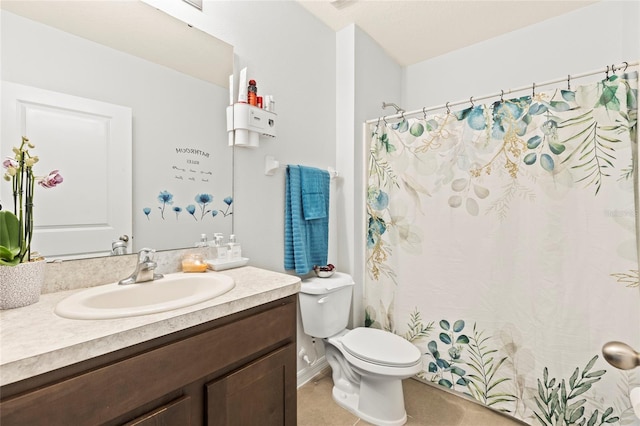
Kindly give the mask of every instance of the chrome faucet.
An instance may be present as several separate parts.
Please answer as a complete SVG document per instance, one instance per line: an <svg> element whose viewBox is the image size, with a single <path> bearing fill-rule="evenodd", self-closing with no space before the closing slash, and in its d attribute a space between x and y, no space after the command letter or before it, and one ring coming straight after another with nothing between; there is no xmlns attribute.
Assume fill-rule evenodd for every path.
<svg viewBox="0 0 640 426"><path fill-rule="evenodd" d="M152 255L156 250L148 248L144 248L139 251L138 262L134 271L130 276L119 281L118 284L121 285L151 281L162 278L163 274L154 273L154 271L157 266L156 262L152 260Z"/></svg>

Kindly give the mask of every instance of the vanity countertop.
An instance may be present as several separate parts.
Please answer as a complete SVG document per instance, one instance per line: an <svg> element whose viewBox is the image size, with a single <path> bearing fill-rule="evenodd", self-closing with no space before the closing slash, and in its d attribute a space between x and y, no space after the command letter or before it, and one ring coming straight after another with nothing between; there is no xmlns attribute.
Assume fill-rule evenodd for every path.
<svg viewBox="0 0 640 426"><path fill-rule="evenodd" d="M59 301L80 290L65 291L41 295L39 303L21 308L0 311L0 386L12 383L149 340L238 312L297 293L300 289L300 278L294 276L247 266L220 272L207 271L207 273L228 275L235 280L235 287L228 292L211 300L187 307L161 313L117 319L95 320L75 320L59 317L53 311Z"/></svg>

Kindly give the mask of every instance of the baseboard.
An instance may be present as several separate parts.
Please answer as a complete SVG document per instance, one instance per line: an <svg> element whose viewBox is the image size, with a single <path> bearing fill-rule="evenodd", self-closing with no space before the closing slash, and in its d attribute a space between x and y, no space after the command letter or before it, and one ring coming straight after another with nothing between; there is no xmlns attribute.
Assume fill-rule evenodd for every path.
<svg viewBox="0 0 640 426"><path fill-rule="evenodd" d="M297 372L297 388L299 388L308 382L324 370L329 367L325 357L323 356L311 365Z"/></svg>

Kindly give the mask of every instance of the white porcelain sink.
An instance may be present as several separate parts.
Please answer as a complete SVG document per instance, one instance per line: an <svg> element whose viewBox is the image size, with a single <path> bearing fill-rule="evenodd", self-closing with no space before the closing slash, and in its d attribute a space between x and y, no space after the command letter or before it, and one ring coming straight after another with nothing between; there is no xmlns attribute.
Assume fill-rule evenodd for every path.
<svg viewBox="0 0 640 426"><path fill-rule="evenodd" d="M227 292L233 288L235 284L231 277L213 272L204 273L179 273L167 274L161 279L137 284L119 285L115 283L94 287L75 293L58 303L55 309L55 313L60 316L73 319L106 319L127 317L157 313L193 305L214 298Z"/></svg>

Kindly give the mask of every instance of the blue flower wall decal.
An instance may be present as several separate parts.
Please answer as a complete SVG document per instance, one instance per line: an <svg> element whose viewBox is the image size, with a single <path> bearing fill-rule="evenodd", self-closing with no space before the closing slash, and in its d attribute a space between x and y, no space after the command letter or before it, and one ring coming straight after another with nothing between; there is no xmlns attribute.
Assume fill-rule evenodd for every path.
<svg viewBox="0 0 640 426"><path fill-rule="evenodd" d="M149 221L149 216L151 212L151 208L147 207L146 207L142 209L144 210L143 211L146 216Z"/></svg>
<svg viewBox="0 0 640 426"><path fill-rule="evenodd" d="M182 209L182 208L178 206L174 206L176 207L173 207L173 211L174 211L176 215L176 219L177 221L180 213L181 213Z"/></svg>
<svg viewBox="0 0 640 426"><path fill-rule="evenodd" d="M165 190L166 191L161 191L159 195L158 196L158 200L162 205L158 208L160 209L162 218L165 219L164 214L164 210L166 206L166 205L170 205L173 204L173 195L167 191Z"/></svg>
<svg viewBox="0 0 640 426"><path fill-rule="evenodd" d="M201 209L201 219L203 219L205 215L205 214L209 214L210 210L206 210L207 205L212 202L213 198L214 197L210 194L203 193L201 194L197 194L195 198L195 201L200 205Z"/></svg>
<svg viewBox="0 0 640 426"><path fill-rule="evenodd" d="M186 208L187 212L193 216L194 220L198 221L197 220L197 218L195 216L195 212L196 208L195 205L189 204L191 205L187 205Z"/></svg>
<svg viewBox="0 0 640 426"><path fill-rule="evenodd" d="M225 217L232 214L232 212L229 212L230 207L233 202L233 198L229 196L223 199L224 202L227 206L224 212L222 212L224 217Z"/></svg>

